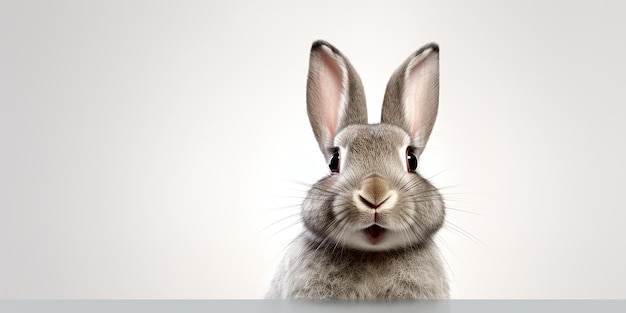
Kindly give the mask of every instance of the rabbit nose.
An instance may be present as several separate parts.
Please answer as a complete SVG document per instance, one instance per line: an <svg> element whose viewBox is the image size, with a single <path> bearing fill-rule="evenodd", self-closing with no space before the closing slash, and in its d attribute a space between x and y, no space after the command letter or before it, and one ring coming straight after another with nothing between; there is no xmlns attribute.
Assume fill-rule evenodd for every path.
<svg viewBox="0 0 626 313"><path fill-rule="evenodd" d="M362 183L361 190L358 191L359 199L362 203L373 209L377 209L378 208L389 199L391 195L390 191L389 186L386 180L377 174L373 174L365 178Z"/></svg>

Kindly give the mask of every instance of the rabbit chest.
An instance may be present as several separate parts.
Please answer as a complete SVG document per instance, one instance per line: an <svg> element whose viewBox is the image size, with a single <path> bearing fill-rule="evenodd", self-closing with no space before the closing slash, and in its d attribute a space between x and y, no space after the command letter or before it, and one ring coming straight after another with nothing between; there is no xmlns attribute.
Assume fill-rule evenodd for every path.
<svg viewBox="0 0 626 313"><path fill-rule="evenodd" d="M281 293L274 296L280 298L337 299L391 299L440 298L447 297L448 291L447 281L443 277L438 254L432 243L410 250L380 253L373 253L336 249L332 251L334 247L323 247L319 248L303 239L298 242L294 243L283 263L284 275L273 282Z"/></svg>

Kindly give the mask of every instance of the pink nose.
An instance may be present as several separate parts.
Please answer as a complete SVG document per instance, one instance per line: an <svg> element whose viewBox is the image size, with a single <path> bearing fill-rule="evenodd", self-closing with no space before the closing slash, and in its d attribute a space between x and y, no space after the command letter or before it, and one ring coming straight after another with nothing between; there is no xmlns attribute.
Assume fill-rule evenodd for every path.
<svg viewBox="0 0 626 313"><path fill-rule="evenodd" d="M380 176L376 174L372 174L364 179L362 183L361 190L358 192L359 196L359 200L364 204L373 209L379 208L389 197L389 186L386 180Z"/></svg>
<svg viewBox="0 0 626 313"><path fill-rule="evenodd" d="M373 209L375 209L379 208L382 204L386 202L387 198L381 201L382 202L375 203L371 202L363 197L364 196L360 196L359 200L360 199L362 203Z"/></svg>

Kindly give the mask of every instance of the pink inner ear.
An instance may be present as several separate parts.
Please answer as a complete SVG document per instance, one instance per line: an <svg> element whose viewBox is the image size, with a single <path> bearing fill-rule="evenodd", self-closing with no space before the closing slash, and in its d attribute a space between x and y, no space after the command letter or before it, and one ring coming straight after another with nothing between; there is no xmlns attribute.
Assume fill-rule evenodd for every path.
<svg viewBox="0 0 626 313"><path fill-rule="evenodd" d="M415 134L419 129L421 123L419 114L420 112L419 104L424 102L425 95L424 84L419 83L424 81L424 71L422 71L420 66L414 66L408 70L406 79L404 95L405 97L405 115L411 134Z"/></svg>
<svg viewBox="0 0 626 313"><path fill-rule="evenodd" d="M323 54L323 66L319 73L319 79L321 90L321 101L323 113L328 130L331 137L334 137L336 133L339 115L339 109L341 105L342 97L344 89L343 82L343 70L336 60L325 51Z"/></svg>
<svg viewBox="0 0 626 313"><path fill-rule="evenodd" d="M438 98L438 92L437 88L438 84L436 80L437 74L437 67L430 58L415 60L410 64L405 77L404 104L405 116L409 130L414 137L419 140L423 140L422 136L428 136L422 132L428 132L434 121L436 114L436 109Z"/></svg>

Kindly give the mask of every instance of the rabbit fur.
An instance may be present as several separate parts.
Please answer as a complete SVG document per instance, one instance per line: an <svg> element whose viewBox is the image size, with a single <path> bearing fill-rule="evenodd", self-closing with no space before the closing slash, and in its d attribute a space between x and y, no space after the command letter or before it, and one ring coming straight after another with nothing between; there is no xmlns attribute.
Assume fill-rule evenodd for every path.
<svg viewBox="0 0 626 313"><path fill-rule="evenodd" d="M432 238L444 223L445 209L443 198L437 189L417 172L414 167L432 131L437 113L439 92L439 47L433 43L424 46L409 57L393 74L387 86L382 109L381 124L368 124L364 91L359 77L347 58L331 44L321 40L312 43L307 84L307 109L312 128L320 148L331 168L331 174L312 185L302 205L301 212L305 230L289 245L265 298L346 299L404 299L449 298L449 288L440 253Z"/></svg>

